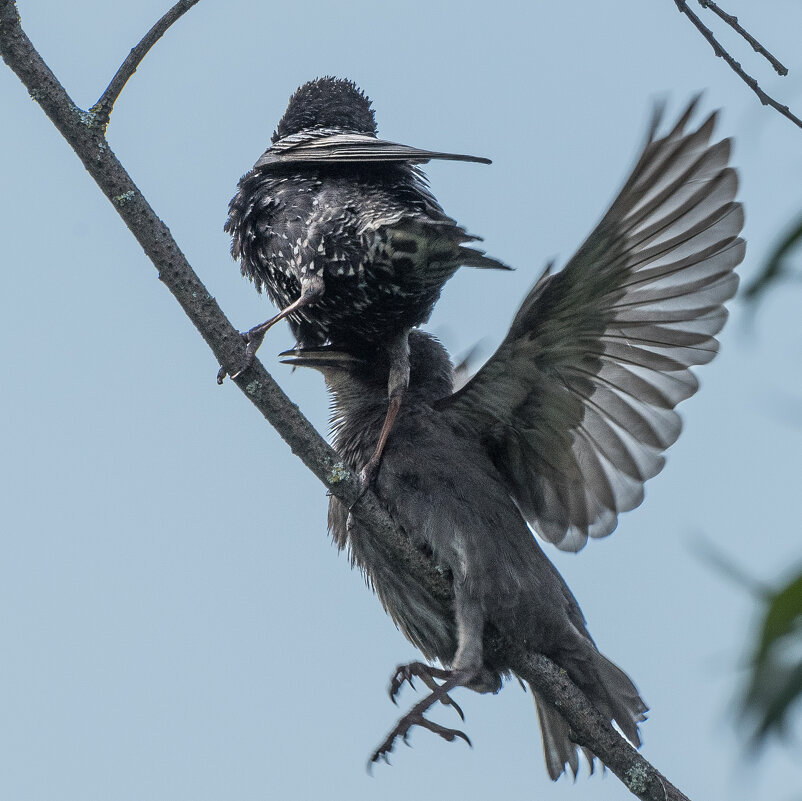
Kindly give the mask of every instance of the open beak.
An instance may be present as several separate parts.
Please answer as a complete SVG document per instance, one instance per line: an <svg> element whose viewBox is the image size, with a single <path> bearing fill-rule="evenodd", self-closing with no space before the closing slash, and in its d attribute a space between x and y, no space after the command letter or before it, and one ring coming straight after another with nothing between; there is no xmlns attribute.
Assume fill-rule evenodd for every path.
<svg viewBox="0 0 802 801"><path fill-rule="evenodd" d="M345 351L338 350L331 346L323 346L315 348L298 348L282 352L278 355L281 363L296 366L302 366L320 369L329 369L334 368L347 369L362 364L363 360Z"/></svg>

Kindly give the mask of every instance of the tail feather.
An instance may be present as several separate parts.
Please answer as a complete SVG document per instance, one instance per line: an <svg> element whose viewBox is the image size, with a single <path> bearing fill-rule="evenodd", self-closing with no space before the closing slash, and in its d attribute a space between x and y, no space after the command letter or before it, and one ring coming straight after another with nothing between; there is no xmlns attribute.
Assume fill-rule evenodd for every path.
<svg viewBox="0 0 802 801"><path fill-rule="evenodd" d="M579 747L570 740L568 725L558 711L544 700L532 689L535 704L540 724L547 771L551 779L556 781L565 770L566 766L570 767L573 777L577 776L579 767L578 752ZM583 748L592 770L593 762L593 754Z"/></svg>
<svg viewBox="0 0 802 801"><path fill-rule="evenodd" d="M583 676L584 680L581 684L590 701L609 719L615 722L627 738L636 746L640 746L641 742L637 725L646 719L648 708L640 697L633 683L623 671L600 653L594 649L592 659L593 677ZM559 712L531 687L540 724L547 770L551 779L556 781L568 766L575 778L579 768L579 751L583 753L593 773L595 756L590 750L571 741L568 725Z"/></svg>
<svg viewBox="0 0 802 801"><path fill-rule="evenodd" d="M606 697L608 709L604 710L616 723L630 742L637 747L642 745L637 725L645 720L648 708L641 698L636 687L626 673L596 650L595 665L601 691ZM602 707L601 699L591 696L590 700Z"/></svg>
<svg viewBox="0 0 802 801"><path fill-rule="evenodd" d="M514 270L499 260L485 254L483 251L464 246L460 248L460 264L471 267L487 269L499 269L509 271Z"/></svg>

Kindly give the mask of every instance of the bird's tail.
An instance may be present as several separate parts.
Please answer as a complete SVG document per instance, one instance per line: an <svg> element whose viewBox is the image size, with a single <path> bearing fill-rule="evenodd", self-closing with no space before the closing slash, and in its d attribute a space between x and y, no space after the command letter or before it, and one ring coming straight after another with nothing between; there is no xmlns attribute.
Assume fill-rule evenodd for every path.
<svg viewBox="0 0 802 801"><path fill-rule="evenodd" d="M568 724L558 711L541 697L531 687L540 724L546 765L551 780L557 780L564 771L567 764L576 778L579 768L578 754L580 749L584 753L592 773L593 769L594 754L587 749L577 745L570 740Z"/></svg>
<svg viewBox="0 0 802 801"><path fill-rule="evenodd" d="M489 269L499 269L509 271L513 269L499 260L485 254L483 251L469 247L460 246L460 257L459 261L461 265L478 268Z"/></svg>
<svg viewBox="0 0 802 801"><path fill-rule="evenodd" d="M584 681L577 682L588 698L607 719L615 722L624 734L638 748L641 742L637 725L645 720L648 709L633 683L624 672L594 648L588 654L591 665L584 665L580 673ZM592 773L595 755L588 749L577 745L570 738L568 725L559 712L532 689L541 728L546 765L550 777L555 780L564 772L567 765L576 777L579 766L579 750L585 755ZM574 672L569 669L569 676Z"/></svg>

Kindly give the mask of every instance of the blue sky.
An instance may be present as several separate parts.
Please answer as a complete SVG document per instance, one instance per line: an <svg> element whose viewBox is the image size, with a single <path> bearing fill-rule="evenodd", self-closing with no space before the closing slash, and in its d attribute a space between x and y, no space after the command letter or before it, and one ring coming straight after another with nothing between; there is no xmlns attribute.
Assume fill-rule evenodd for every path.
<svg viewBox="0 0 802 801"><path fill-rule="evenodd" d="M615 801L632 797L613 776L548 781L531 700L513 682L496 697L459 693L474 748L441 742L421 731L370 778L364 762L399 713L384 694L393 666L416 655L326 536L324 491L231 383L215 385L216 363L111 207L13 74L0 69L0 191L5 289L0 298L0 345L3 363L0 568L0 797L12 799L308 799L525 798ZM530 3L274 4L201 0L151 52L119 100L108 132L111 145L235 325L246 329L272 313L231 262L223 222L238 179L262 153L293 89L318 74L352 77L373 98L381 136L418 146L488 156L492 166L445 163L428 168L433 189L447 212L484 239L488 251L518 269L506 275L462 271L450 282L429 326L457 356L480 339L490 353L547 259L564 263L604 211L631 166L655 101L666 97L673 116L697 90L705 89L704 110L722 108L719 134L733 136L747 220L744 278L754 275L781 229L802 207L802 131L760 105L668 1L600 3ZM800 287L787 284L770 294L751 323L736 299L718 360L700 371L702 390L681 408L686 428L639 509L624 516L615 534L574 556L546 549L579 599L600 648L633 677L651 709L642 752L692 799L802 799L798 745L771 746L761 761L747 761L733 729L733 708L756 608L752 597L703 561L700 542L708 541L760 580L797 568L802 557L797 501L802 467ZM24 28L79 106L93 104L128 51L168 5L150 0L129 4L20 0ZM802 114L802 5L786 0L756 5L728 0L726 6L792 70L781 80L745 46L724 35L767 88ZM259 355L321 431L326 427L327 404L320 376L279 366L274 354L293 344L288 331L272 330Z"/></svg>

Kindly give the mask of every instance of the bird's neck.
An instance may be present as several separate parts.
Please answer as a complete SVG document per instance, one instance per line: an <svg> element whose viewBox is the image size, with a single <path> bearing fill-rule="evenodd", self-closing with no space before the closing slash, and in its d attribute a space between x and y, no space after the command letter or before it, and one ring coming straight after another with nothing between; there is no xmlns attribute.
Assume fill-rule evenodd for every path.
<svg viewBox="0 0 802 801"><path fill-rule="evenodd" d="M361 469L370 457L376 446L386 414L388 402L386 392L375 391L371 392L358 384L352 384L345 387L333 388L330 422L334 449L348 462L357 469Z"/></svg>

